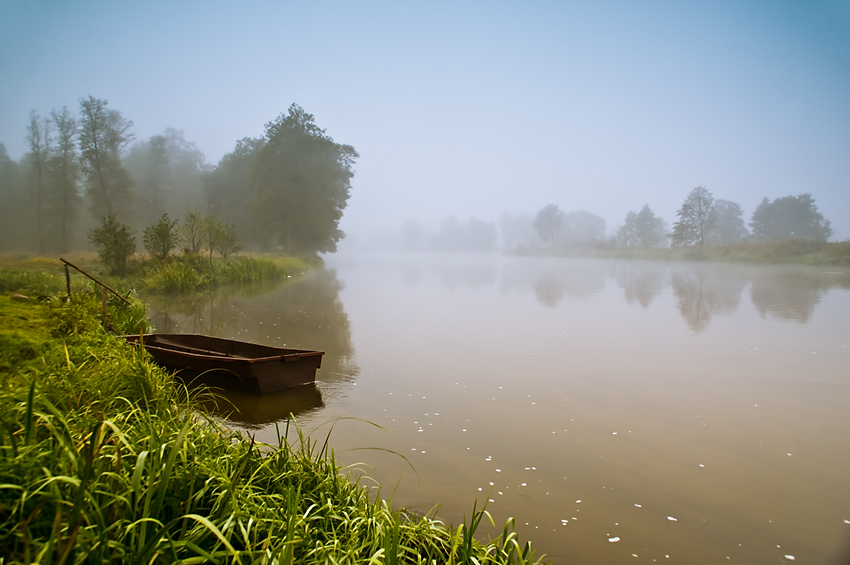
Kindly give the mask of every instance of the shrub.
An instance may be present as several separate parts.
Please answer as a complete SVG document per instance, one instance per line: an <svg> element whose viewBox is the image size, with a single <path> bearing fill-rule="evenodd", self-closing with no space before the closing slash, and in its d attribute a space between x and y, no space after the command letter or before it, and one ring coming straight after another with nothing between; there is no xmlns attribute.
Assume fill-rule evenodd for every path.
<svg viewBox="0 0 850 565"><path fill-rule="evenodd" d="M145 248L152 258L160 260L166 259L169 253L177 247L178 239L177 220L170 220L167 213L164 213L157 223L144 229L143 238Z"/></svg>
<svg viewBox="0 0 850 565"><path fill-rule="evenodd" d="M109 270L112 274L121 275L126 274L128 258L136 252L136 241L129 227L117 220L115 214L102 217L100 227L88 231L88 239L96 247L100 260Z"/></svg>

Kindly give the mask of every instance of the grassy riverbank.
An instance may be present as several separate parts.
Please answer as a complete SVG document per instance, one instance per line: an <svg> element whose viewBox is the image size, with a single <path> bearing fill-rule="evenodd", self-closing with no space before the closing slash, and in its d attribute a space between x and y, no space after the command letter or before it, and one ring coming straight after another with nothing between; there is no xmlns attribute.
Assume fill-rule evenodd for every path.
<svg viewBox="0 0 850 565"><path fill-rule="evenodd" d="M77 254L65 258L102 281L107 280L122 288L131 288L157 293L189 293L209 290L223 286L274 282L302 274L323 263L320 257L304 258L284 256L238 256L210 261L205 257L190 255L175 256L163 261L147 260L129 261L126 276L118 278L110 276L94 254ZM6 284L0 279L0 292L15 291L14 286L22 287L27 286L40 295L61 292L65 281L51 276L63 273L64 266L58 258L38 257L5 256L0 258L0 267L5 270L4 278ZM75 283L83 277L72 269L71 273Z"/></svg>
<svg viewBox="0 0 850 565"><path fill-rule="evenodd" d="M338 467L325 442L302 436L297 430L282 430L278 446L257 445L247 436L225 429L204 414L193 398L145 355L100 328L100 297L82 287L70 304L53 296L29 301L0 295L0 554L2 563L216 563L483 563L531 563L534 554L518 541L509 521L501 538L484 545L471 537L485 514L473 510L471 523L453 529L432 518L409 515L395 509L352 479L351 470ZM130 307L117 300L109 308L115 332L135 333L145 329L144 306L135 299ZM42 294L15 275L0 269L0 286L23 293ZM65 285L61 275L45 273L37 282L43 290Z"/></svg>
<svg viewBox="0 0 850 565"><path fill-rule="evenodd" d="M777 264L781 263L798 264L850 266L850 241L838 242L829 242L809 240L787 240L776 242L748 242L719 246L660 248L631 248L611 250L603 249L585 249L581 250L553 249L517 250L513 254L524 255L572 257L586 257L628 259L674 261L705 261L758 263Z"/></svg>

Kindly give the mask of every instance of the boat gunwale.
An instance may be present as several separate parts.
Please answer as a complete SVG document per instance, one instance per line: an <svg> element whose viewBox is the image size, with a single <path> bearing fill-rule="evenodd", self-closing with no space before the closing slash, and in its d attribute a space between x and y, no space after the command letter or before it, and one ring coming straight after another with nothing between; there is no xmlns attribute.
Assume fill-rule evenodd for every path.
<svg viewBox="0 0 850 565"><path fill-rule="evenodd" d="M246 363L250 364L261 362L281 361L294 360L307 357L324 356L325 351L273 347L249 342L199 334L142 334L140 335L127 335L121 336L130 344L137 344L141 343L146 350L150 349L193 358L219 362L224 361L231 363ZM167 336L178 336L206 338L218 339L260 347L268 347L279 350L292 352L260 357L250 357L233 355L224 353L216 354L207 354L183 351L175 347L168 347L167 340L159 340L158 337ZM148 342L148 338L153 338L153 343Z"/></svg>

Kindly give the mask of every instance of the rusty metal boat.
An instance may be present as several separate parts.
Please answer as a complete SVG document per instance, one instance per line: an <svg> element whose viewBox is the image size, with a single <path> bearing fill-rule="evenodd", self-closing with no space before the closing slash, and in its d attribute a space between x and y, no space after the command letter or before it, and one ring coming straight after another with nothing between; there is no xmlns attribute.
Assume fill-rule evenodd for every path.
<svg viewBox="0 0 850 565"><path fill-rule="evenodd" d="M317 369L321 367L322 351L281 348L241 341L196 334L143 334L123 336L128 342L138 344L141 338L145 350L149 352L158 364L177 371L180 377L193 380L197 379L206 384L260 393L265 393L314 382Z"/></svg>

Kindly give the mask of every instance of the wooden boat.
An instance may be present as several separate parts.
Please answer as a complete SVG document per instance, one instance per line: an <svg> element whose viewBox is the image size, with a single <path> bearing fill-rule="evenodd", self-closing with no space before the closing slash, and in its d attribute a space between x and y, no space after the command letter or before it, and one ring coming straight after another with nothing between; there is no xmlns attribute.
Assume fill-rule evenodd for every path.
<svg viewBox="0 0 850 565"><path fill-rule="evenodd" d="M198 378L206 384L255 392L264 393L314 382L316 371L320 366L324 352L320 351L280 348L240 341L195 334L146 334L122 336L130 343L138 343L141 337L144 346L158 364L177 370L182 378Z"/></svg>

